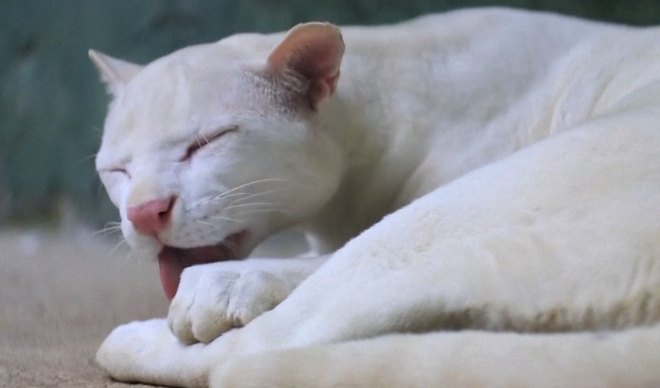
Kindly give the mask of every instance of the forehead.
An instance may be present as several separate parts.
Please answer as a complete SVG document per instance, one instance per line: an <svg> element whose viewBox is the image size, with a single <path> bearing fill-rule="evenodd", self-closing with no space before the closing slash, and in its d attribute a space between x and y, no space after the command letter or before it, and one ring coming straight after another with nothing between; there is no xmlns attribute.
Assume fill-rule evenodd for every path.
<svg viewBox="0 0 660 388"><path fill-rule="evenodd" d="M126 87L124 91L114 102L109 114L114 119L132 127L131 130L138 130L144 126L148 126L155 121L161 121L166 123L173 129L181 125L181 121L189 120L196 115L203 115L210 110L219 111L233 99L239 90L233 79L238 70L227 66L215 68L211 70L203 66L192 66L188 64L174 61L169 61L151 64L135 77Z"/></svg>
<svg viewBox="0 0 660 388"><path fill-rule="evenodd" d="M237 112L236 101L245 99L240 96L247 91L237 81L242 71L236 64L218 62L210 63L199 60L190 60L179 57L170 58L166 57L147 66L127 85L124 90L112 103L105 123L103 143L115 145L129 141L151 144L158 140L174 142L189 138L190 134L206 126L220 125Z"/></svg>
<svg viewBox="0 0 660 388"><path fill-rule="evenodd" d="M100 156L105 154L104 149L112 147L112 155L123 149L126 154L133 154L137 147L143 151L160 147L165 143L189 142L191 135L197 131L219 126L240 124L233 121L246 117L265 116L267 112L277 111L267 89L253 82L254 75L259 71L260 64L265 62L261 56L216 44L191 47L154 61L148 65L129 82L121 93L111 104L105 124Z"/></svg>

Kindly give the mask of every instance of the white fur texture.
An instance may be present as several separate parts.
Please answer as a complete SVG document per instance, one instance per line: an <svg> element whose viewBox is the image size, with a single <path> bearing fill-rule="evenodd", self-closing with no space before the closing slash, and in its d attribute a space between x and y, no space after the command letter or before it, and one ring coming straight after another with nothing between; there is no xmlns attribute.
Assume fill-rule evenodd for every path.
<svg viewBox="0 0 660 388"><path fill-rule="evenodd" d="M278 46L285 35L237 35L213 44L190 47L155 61L135 74L135 65L94 57L114 96L96 163L108 192L122 214L124 236L134 248L155 254L160 245L153 238L138 235L125 217L127 207L174 193L178 198L170 227L158 238L165 244L184 247L215 244L244 227L251 231L246 251L277 231L295 225L307 229L313 246L326 257L220 263L186 269L167 320L129 323L114 330L99 349L97 360L115 379L188 387L401 387L660 387L660 29L615 26L546 14L486 8L435 15L392 26L343 28L345 51L335 29L318 24L296 28L306 41ZM341 61L341 76L334 92L334 78L296 67L273 69L268 55L296 58L315 45L323 45L323 64L305 59L304 66L331 68ZM191 143L234 125L240 129L207 144L189 160L180 159Z"/></svg>

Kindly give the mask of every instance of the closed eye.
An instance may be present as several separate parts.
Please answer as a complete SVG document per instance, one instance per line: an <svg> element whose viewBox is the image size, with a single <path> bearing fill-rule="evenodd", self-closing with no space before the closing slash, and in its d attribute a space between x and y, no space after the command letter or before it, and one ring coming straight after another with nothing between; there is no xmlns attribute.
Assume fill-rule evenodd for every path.
<svg viewBox="0 0 660 388"><path fill-rule="evenodd" d="M196 139L193 143L189 145L184 155L180 160L181 162L190 160L195 153L207 145L211 143L225 135L232 132L236 132L238 130L238 126L234 126L225 128L215 133L210 136L201 136Z"/></svg>
<svg viewBox="0 0 660 388"><path fill-rule="evenodd" d="M131 176L127 169L118 167L116 168L112 168L104 170L106 172L111 173L115 173L122 174L130 178Z"/></svg>

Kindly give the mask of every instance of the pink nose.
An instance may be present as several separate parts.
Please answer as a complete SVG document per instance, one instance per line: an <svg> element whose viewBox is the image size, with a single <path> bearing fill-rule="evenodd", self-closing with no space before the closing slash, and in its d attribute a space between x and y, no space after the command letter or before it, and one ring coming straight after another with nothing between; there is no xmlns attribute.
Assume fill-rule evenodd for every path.
<svg viewBox="0 0 660 388"><path fill-rule="evenodd" d="M176 195L165 199L158 199L147 202L135 207L128 208L127 213L127 217L133 224L138 233L144 235L156 235L164 230L170 222L171 216L171 212L176 200Z"/></svg>

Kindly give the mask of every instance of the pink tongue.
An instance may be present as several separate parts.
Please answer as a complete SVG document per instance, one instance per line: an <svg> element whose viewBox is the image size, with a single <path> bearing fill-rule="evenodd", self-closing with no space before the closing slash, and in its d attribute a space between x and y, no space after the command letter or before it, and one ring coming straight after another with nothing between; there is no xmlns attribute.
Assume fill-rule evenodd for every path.
<svg viewBox="0 0 660 388"><path fill-rule="evenodd" d="M178 288L181 274L184 268L181 264L179 259L173 249L165 248L158 256L159 267L162 286L167 297L171 301L174 297Z"/></svg>
<svg viewBox="0 0 660 388"><path fill-rule="evenodd" d="M160 274L162 286L167 297L171 301L176 294L180 280L181 274L185 268L195 265L227 260L231 259L229 250L223 245L214 246L188 249L184 249L165 247L158 255Z"/></svg>

